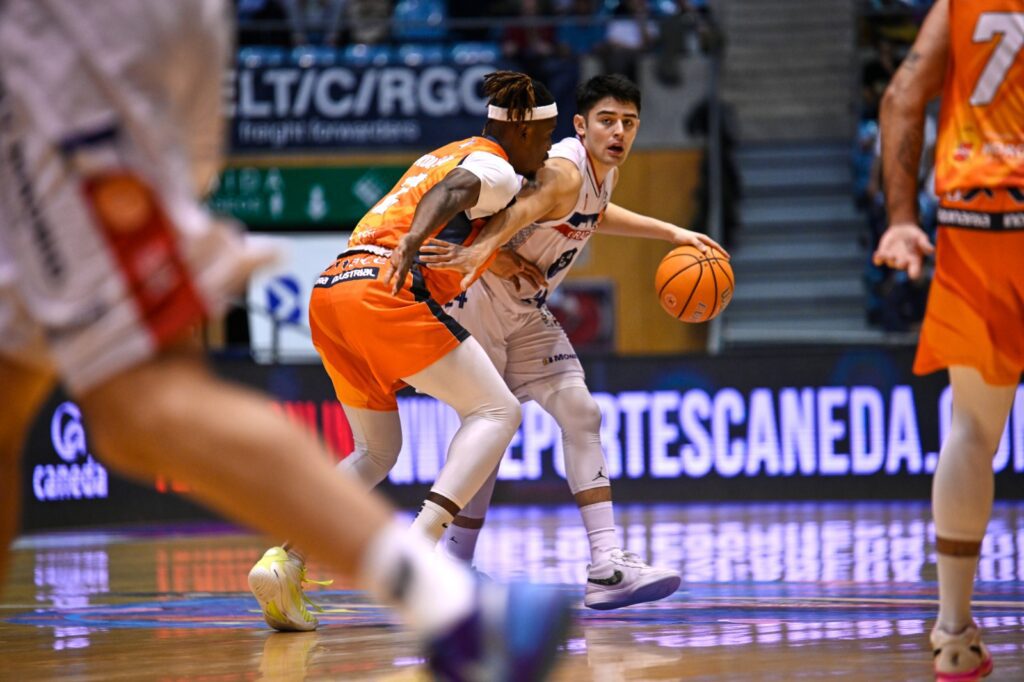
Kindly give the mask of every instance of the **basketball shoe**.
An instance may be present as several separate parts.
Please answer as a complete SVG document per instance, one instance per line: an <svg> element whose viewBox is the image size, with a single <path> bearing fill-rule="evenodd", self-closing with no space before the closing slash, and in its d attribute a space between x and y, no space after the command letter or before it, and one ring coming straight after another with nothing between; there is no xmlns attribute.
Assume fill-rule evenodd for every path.
<svg viewBox="0 0 1024 682"><path fill-rule="evenodd" d="M994 667L992 658L988 649L981 640L980 632L976 624L972 623L959 633L952 634L935 626L931 632L930 639L933 651L935 674L936 680L943 682L972 682L990 674Z"/></svg>
<svg viewBox="0 0 1024 682"><path fill-rule="evenodd" d="M318 625L318 620L307 608L307 604L318 611L323 610L307 597L303 589L304 582L328 585L334 581L316 581L307 579L305 566L302 561L279 546L270 548L248 573L248 581L251 591L259 603L266 623L273 629L281 631L314 631Z"/></svg>
<svg viewBox="0 0 1024 682"><path fill-rule="evenodd" d="M675 571L652 567L643 562L637 554L617 548L612 550L606 561L589 567L584 603L587 607L600 610L616 609L635 604L659 600L673 594L681 585L681 575Z"/></svg>
<svg viewBox="0 0 1024 682"><path fill-rule="evenodd" d="M432 642L429 648L429 665L437 680L448 682L539 682L545 679L554 662L558 647L563 643L569 623L569 600L555 589L525 584L503 585L491 582L479 582L477 588L477 603L470 614L446 633Z"/></svg>

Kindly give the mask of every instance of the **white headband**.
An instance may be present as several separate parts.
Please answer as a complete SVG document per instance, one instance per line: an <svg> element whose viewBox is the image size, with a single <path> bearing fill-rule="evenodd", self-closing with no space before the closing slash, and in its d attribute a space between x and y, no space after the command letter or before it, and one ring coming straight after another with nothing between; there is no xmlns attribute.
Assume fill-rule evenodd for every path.
<svg viewBox="0 0 1024 682"><path fill-rule="evenodd" d="M551 104L535 107L526 111L526 115L524 120L529 121L553 118L557 117L557 105L554 103ZM488 105L488 118L503 121L509 121L508 110L509 109L492 105Z"/></svg>

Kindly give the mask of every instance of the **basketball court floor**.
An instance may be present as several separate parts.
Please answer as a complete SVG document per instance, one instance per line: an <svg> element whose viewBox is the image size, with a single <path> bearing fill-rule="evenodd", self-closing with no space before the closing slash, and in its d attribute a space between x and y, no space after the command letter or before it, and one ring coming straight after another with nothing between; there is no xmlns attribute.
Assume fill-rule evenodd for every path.
<svg viewBox="0 0 1024 682"><path fill-rule="evenodd" d="M478 547L478 567L498 580L521 579L556 584L577 598L574 623L553 680L855 680L894 681L931 679L927 635L935 609L935 561L927 503L864 503L618 505L618 515L627 547L657 564L679 568L686 578L680 592L663 602L610 612L589 611L580 605L588 550L577 512L571 507L506 507L493 510ZM196 680L214 682L261 680L428 680L414 639L393 615L341 580L326 588L311 587L309 595L323 607L319 632L276 634L266 628L246 587L246 572L267 546L264 539L227 526L196 524L40 534L19 538L0 610L0 680ZM1024 502L997 503L980 564L976 614L997 663L991 680L1024 680ZM310 577L327 577L323 566L312 563Z"/></svg>

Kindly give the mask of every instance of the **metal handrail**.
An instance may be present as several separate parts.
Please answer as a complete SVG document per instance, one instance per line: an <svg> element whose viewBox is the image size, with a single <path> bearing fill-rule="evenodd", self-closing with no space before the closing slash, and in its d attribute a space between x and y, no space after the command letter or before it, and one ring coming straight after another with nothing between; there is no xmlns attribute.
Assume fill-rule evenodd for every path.
<svg viewBox="0 0 1024 682"><path fill-rule="evenodd" d="M706 189L708 206L708 217L707 232L710 237L720 243L723 237L722 215L723 211L722 168L722 143L721 139L722 119L722 109L719 94L719 88L721 53L719 49L715 49L710 52L708 60L709 78L708 82L709 120L706 147L708 174ZM706 350L710 355L718 355L723 348L722 316L718 315L710 322Z"/></svg>
<svg viewBox="0 0 1024 682"><path fill-rule="evenodd" d="M394 16L366 21L374 25L386 25L392 30L397 27L404 28L443 28L447 30L474 29L490 29L510 27L522 27L527 28L544 27L604 25L615 19L620 18L610 15L552 15L548 16L526 16L451 18L447 17L436 23L424 20L395 19ZM277 31L288 34L293 28L288 20L241 20L236 21L236 28ZM689 13L682 16L687 29L694 29L698 23L695 17ZM643 20L659 24L672 15L649 15ZM322 31L331 27L321 23L305 27L314 31ZM336 28L341 29L353 24L339 23Z"/></svg>

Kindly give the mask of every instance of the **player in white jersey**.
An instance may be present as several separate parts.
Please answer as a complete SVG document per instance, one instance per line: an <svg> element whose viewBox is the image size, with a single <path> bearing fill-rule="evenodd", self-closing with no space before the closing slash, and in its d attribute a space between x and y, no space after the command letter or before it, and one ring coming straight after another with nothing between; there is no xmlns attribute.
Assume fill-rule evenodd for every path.
<svg viewBox="0 0 1024 682"><path fill-rule="evenodd" d="M648 566L637 555L623 550L615 527L610 484L600 440L601 412L585 384L584 371L568 338L545 304L546 297L557 287L594 233L663 239L675 244L722 248L706 236L627 210L610 202L620 167L627 157L639 127L640 93L634 83L618 75L594 77L577 88L576 136L555 143L534 188L523 192L504 218L526 226L502 250L493 267L448 307L448 312L475 336L519 400L534 400L555 418L562 431L567 479L583 518L592 550L584 603L594 609L612 609L663 598L678 590L682 578L676 571ZM448 529L443 540L446 552L471 562L497 475L496 471ZM432 243L424 248L423 262L453 266L475 261L473 250Z"/></svg>

